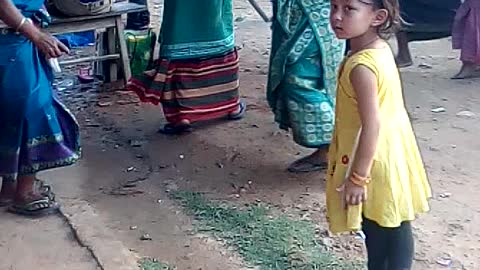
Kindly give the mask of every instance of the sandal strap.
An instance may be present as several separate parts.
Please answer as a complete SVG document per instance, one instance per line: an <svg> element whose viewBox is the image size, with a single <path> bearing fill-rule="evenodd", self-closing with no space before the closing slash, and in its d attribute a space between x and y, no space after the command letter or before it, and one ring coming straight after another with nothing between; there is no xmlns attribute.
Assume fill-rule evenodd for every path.
<svg viewBox="0 0 480 270"><path fill-rule="evenodd" d="M22 209L24 211L33 212L41 210L50 208L53 204L54 203L47 198L43 198L43 199L34 200L34 201L26 203L22 205L14 205L14 207L18 209Z"/></svg>

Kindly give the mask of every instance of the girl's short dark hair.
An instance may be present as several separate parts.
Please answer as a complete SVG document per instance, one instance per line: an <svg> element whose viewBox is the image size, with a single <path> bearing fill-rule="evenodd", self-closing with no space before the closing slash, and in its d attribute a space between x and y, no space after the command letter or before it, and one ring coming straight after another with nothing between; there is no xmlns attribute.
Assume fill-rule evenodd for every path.
<svg viewBox="0 0 480 270"><path fill-rule="evenodd" d="M378 34L383 38L387 39L397 32L400 28L400 9L398 0L372 0L374 8L379 9L384 9L388 11L388 17L384 24L378 28Z"/></svg>

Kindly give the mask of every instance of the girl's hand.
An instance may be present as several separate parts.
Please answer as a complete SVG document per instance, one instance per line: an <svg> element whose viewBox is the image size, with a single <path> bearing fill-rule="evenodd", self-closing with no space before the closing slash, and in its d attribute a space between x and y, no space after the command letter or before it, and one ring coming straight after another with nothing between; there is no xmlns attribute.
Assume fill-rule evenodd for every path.
<svg viewBox="0 0 480 270"><path fill-rule="evenodd" d="M367 195L366 188L355 184L348 180L346 180L344 184L338 188L337 189L338 192L340 192L342 197L343 207L348 208L348 206L354 205L358 205L366 201L367 199Z"/></svg>
<svg viewBox="0 0 480 270"><path fill-rule="evenodd" d="M364 202L368 199L367 198L366 188L355 184L350 181L347 181L345 185L345 201L347 205L358 205Z"/></svg>
<svg viewBox="0 0 480 270"><path fill-rule="evenodd" d="M69 54L69 49L62 43L56 38L48 33L43 32L39 30L33 39L32 37L32 41L39 50L45 55L47 59L60 57L61 55L65 53Z"/></svg>

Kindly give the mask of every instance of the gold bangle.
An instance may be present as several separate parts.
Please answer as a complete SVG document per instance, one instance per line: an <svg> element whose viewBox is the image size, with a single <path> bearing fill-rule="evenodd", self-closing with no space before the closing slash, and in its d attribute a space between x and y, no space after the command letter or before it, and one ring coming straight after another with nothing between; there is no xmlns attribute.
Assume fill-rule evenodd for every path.
<svg viewBox="0 0 480 270"><path fill-rule="evenodd" d="M21 21L17 27L16 26L15 32L19 32L19 31L25 24L28 20L26 17L23 17Z"/></svg>
<svg viewBox="0 0 480 270"><path fill-rule="evenodd" d="M357 172L352 172L352 177L353 177L359 180L360 181L369 181L370 179L370 177L366 176L368 177L363 177L356 173Z"/></svg>
<svg viewBox="0 0 480 270"><path fill-rule="evenodd" d="M368 185L369 183L369 181L358 181L360 180L353 178L355 177L351 177L349 178L350 182L351 182L356 185L359 186L364 187Z"/></svg>
<svg viewBox="0 0 480 270"><path fill-rule="evenodd" d="M356 185L361 186L363 187L368 185L370 182L371 178L369 177L362 177L357 174L358 173L353 172L351 176L349 178L350 181Z"/></svg>

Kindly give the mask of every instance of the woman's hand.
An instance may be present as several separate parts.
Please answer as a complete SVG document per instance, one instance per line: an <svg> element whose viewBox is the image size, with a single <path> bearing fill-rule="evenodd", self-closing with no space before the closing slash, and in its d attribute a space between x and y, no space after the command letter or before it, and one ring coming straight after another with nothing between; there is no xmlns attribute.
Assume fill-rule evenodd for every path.
<svg viewBox="0 0 480 270"><path fill-rule="evenodd" d="M60 56L64 53L68 53L69 51L67 47L50 34L45 33L40 30L32 23L25 18L20 11L14 4L11 0L0 0L0 19L11 28L22 33L25 36L32 41L45 56L47 58L55 58Z"/></svg>
<svg viewBox="0 0 480 270"><path fill-rule="evenodd" d="M43 32L39 30L38 32L32 40L32 41L39 50L45 55L47 59L60 57L61 55L65 53L69 54L69 49L55 37L48 33Z"/></svg>

